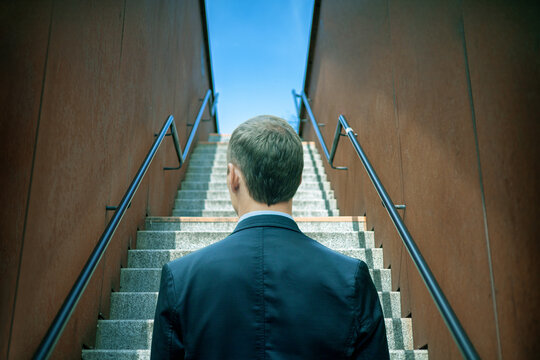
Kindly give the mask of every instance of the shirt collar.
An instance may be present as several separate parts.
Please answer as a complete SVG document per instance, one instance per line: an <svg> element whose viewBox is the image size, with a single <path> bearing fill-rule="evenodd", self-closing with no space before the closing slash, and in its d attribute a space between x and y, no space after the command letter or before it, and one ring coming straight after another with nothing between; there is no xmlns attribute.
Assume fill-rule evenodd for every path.
<svg viewBox="0 0 540 360"><path fill-rule="evenodd" d="M286 213L277 211L263 210L259 210L261 211L254 211L247 213L243 215L239 218L238 223L246 219L254 216L267 215L277 215L286 217L294 221L293 217L290 215Z"/></svg>

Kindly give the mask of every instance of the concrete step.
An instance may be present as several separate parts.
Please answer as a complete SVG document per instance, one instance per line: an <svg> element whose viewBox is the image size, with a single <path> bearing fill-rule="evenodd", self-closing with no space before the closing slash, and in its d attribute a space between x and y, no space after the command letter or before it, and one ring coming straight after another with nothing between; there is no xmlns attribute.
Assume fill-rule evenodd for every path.
<svg viewBox="0 0 540 360"><path fill-rule="evenodd" d="M194 152L219 151L227 151L229 143L217 142L215 143L200 143L194 148ZM314 144L303 142L302 147L305 151L309 150L310 151L317 151L316 146L314 146Z"/></svg>
<svg viewBox="0 0 540 360"><path fill-rule="evenodd" d="M187 248L180 247L164 249L146 249L147 252L133 256L144 256L148 257L140 262L148 262L149 267L153 267L160 268L168 261L174 260L186 255L190 252L197 250L201 248L194 248L192 244L188 244ZM332 249L344 255L346 255L364 261L370 269L383 269L383 253L381 248L370 248L366 249L358 248L334 248ZM129 250L132 251L142 251L140 250Z"/></svg>
<svg viewBox="0 0 540 360"><path fill-rule="evenodd" d="M230 196L228 190L179 190L177 193L177 199L197 199L220 200L230 200ZM293 202L295 200L322 199L335 200L333 191L327 192L323 192L319 190L303 190L297 192L293 198Z"/></svg>
<svg viewBox="0 0 540 360"><path fill-rule="evenodd" d="M194 151L216 151L214 150L226 151L228 148L229 144L225 142L199 142L194 149ZM302 147L305 152L307 150L312 151L318 151L316 146L312 143L307 142L303 142Z"/></svg>
<svg viewBox="0 0 540 360"><path fill-rule="evenodd" d="M227 166L208 166L189 166L188 171L187 169L186 175L201 174L212 174L217 175L226 176L227 172ZM324 169L311 166L306 166L303 170L303 174L317 174L324 175Z"/></svg>
<svg viewBox="0 0 540 360"><path fill-rule="evenodd" d="M184 180L195 181L192 177L195 178L201 178L205 177L206 181L222 179L226 179L227 173L227 168L218 166L198 166L189 169L186 173ZM302 177L302 181L327 181L327 178L324 172L320 169L310 167L303 169Z"/></svg>
<svg viewBox="0 0 540 360"><path fill-rule="evenodd" d="M153 320L99 320L96 341L96 349L149 349L151 345L151 340L153 328ZM389 348L393 350L413 350L413 345L411 339L412 332L411 319L407 318L399 318L397 319L385 319L385 323Z"/></svg>
<svg viewBox="0 0 540 360"><path fill-rule="evenodd" d="M196 250L191 243L188 248L139 250L130 250L128 253L128 266L135 268L160 268L166 263L184 256ZM365 261L369 268L379 269L383 268L383 254L381 248L359 249L344 248L346 249L336 249L334 250L345 255Z"/></svg>
<svg viewBox="0 0 540 360"><path fill-rule="evenodd" d="M211 142L228 142L230 138L231 135L229 134L223 134L211 133L210 135L209 133L208 141Z"/></svg>
<svg viewBox="0 0 540 360"><path fill-rule="evenodd" d="M195 181L183 181L181 185L180 189L187 190L227 190L226 180L218 182L211 182L207 183ZM329 182L326 181L322 182L306 182L301 183L297 191L310 190L319 190L330 191L332 190Z"/></svg>
<svg viewBox="0 0 540 360"><path fill-rule="evenodd" d="M109 349L107 350L83 350L82 355L82 360L150 360L150 350L113 350ZM390 360L428 360L428 350L390 350Z"/></svg>
<svg viewBox="0 0 540 360"><path fill-rule="evenodd" d="M153 327L153 320L99 320L97 325L96 344L96 349L150 349Z"/></svg>
<svg viewBox="0 0 540 360"><path fill-rule="evenodd" d="M231 134L209 133L211 134L208 134L208 142L220 142L229 141L230 137L231 139ZM199 144L201 143L200 141ZM207 142L202 142L205 143Z"/></svg>
<svg viewBox="0 0 540 360"><path fill-rule="evenodd" d="M207 155L203 154L193 158L190 156L189 162L189 166L210 166L225 167L226 169L227 163L226 158L222 156L218 157L211 155L205 156ZM324 166L323 160L318 157L310 157L312 156L306 157L305 155L304 160L304 168L309 167L320 168L321 170Z"/></svg>
<svg viewBox="0 0 540 360"><path fill-rule="evenodd" d="M215 181L220 182L220 180L226 181L227 173L227 168L224 166L207 165L209 166L199 166L195 167L191 170L187 171L183 180L184 181ZM328 181L326 175L322 169L311 167L307 167L303 169L302 178L302 182L309 182Z"/></svg>
<svg viewBox="0 0 540 360"><path fill-rule="evenodd" d="M158 292L116 292L111 294L110 320L115 320L127 319L137 320L152 319L154 318L158 295ZM397 318L401 317L400 292L378 292L379 297L385 318Z"/></svg>
<svg viewBox="0 0 540 360"><path fill-rule="evenodd" d="M229 144L228 142L222 142L214 143L202 142L197 144L191 153L217 152L225 154L228 150ZM304 153L319 153L317 147L310 144L302 144L302 149Z"/></svg>
<svg viewBox="0 0 540 360"><path fill-rule="evenodd" d="M223 200L203 199L205 200L195 199L176 199L174 205L174 210L234 210L229 199ZM337 203L335 199L331 200L315 199L304 200L300 199L293 199L293 211L298 210L324 210L322 209L331 210L337 210Z"/></svg>
<svg viewBox="0 0 540 360"><path fill-rule="evenodd" d="M150 360L150 350L130 350L102 349L88 350L82 349L82 360Z"/></svg>
<svg viewBox="0 0 540 360"><path fill-rule="evenodd" d="M233 217L237 214L232 210L192 210L174 209L172 213L173 216L186 217ZM318 217L335 216L339 216L339 210L297 210L293 209L293 217Z"/></svg>
<svg viewBox="0 0 540 360"><path fill-rule="evenodd" d="M411 318L392 318L390 319L385 319L385 324L386 330L389 349L413 350L413 342L412 323Z"/></svg>
<svg viewBox="0 0 540 360"><path fill-rule="evenodd" d="M145 221L145 229L156 231L198 231L202 232L213 231L224 231L231 232L236 228L238 217L224 218L193 218L171 217L147 217ZM316 219L306 218L295 218L300 229L304 232L333 232L362 231L366 231L365 217L353 217L344 216L340 217L325 217Z"/></svg>
<svg viewBox="0 0 540 360"><path fill-rule="evenodd" d="M226 162L227 158L225 153L192 153L190 156L190 161L209 161L209 160ZM303 159L305 164L307 162L322 161L322 160L319 154L308 153L304 153Z"/></svg>
<svg viewBox="0 0 540 360"><path fill-rule="evenodd" d="M428 350L390 350L390 359L393 360L427 360L429 359L428 354Z"/></svg>
<svg viewBox="0 0 540 360"><path fill-rule="evenodd" d="M185 177L184 181L212 182L217 182L221 181L226 182L226 174L213 174L191 173L188 172ZM307 173L302 175L302 181L308 181L312 182L321 181L327 181L326 175L311 174Z"/></svg>
<svg viewBox="0 0 540 360"><path fill-rule="evenodd" d="M205 160L217 160L221 161L226 162L227 158L227 152L224 148L224 150L205 150L201 151L197 150L193 151L189 156L190 160L196 161ZM304 149L303 156L304 164L312 164L314 161L323 163L321 162L327 161L321 157L317 151L308 150Z"/></svg>
<svg viewBox="0 0 540 360"><path fill-rule="evenodd" d="M121 271L120 292L155 292L159 290L159 286L161 273L161 269L155 268L123 268ZM391 273L389 269L370 269L370 274L377 290L378 291L392 291L391 286Z"/></svg>
<svg viewBox="0 0 540 360"><path fill-rule="evenodd" d="M194 250L204 247L221 240L228 236L233 231L216 231L208 226L206 231L159 231L145 230L137 232L137 251L142 250L156 250L177 249ZM318 241L329 248L336 249L349 249L374 248L374 239L373 232L369 231L348 231L344 230L339 232L321 232L313 231L304 233L309 237ZM148 267L137 265L127 265L135 267Z"/></svg>

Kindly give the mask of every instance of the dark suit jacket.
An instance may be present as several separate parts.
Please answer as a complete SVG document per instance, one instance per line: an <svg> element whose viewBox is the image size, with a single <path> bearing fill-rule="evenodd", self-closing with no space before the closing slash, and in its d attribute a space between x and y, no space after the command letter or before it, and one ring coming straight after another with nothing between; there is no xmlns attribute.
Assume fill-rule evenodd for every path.
<svg viewBox="0 0 540 360"><path fill-rule="evenodd" d="M340 254L305 236L293 220L280 215L259 215L241 221L232 234L223 240L167 264L163 268L154 325L151 355L153 359L388 359L388 349L383 316L377 293L364 262Z"/></svg>

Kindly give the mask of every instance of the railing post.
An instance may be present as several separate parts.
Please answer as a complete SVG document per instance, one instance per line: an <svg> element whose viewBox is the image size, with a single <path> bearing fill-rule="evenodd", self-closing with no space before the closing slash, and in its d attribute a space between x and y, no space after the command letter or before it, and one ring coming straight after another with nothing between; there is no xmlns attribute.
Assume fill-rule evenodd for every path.
<svg viewBox="0 0 540 360"><path fill-rule="evenodd" d="M329 163L332 168L343 170L347 170L347 167L334 167L333 162L339 141L341 137L341 133L342 127L341 123L338 120L336 127L336 129L333 141L331 152L330 151Z"/></svg>
<svg viewBox="0 0 540 360"><path fill-rule="evenodd" d="M212 106L210 110L210 115L213 117L215 114L218 101L219 93L216 93L213 97Z"/></svg>
<svg viewBox="0 0 540 360"><path fill-rule="evenodd" d="M184 160L182 155L182 151L180 147L178 135L177 130L174 119L173 119L170 127L174 145L178 159L179 163L178 167L164 167L164 170L177 170L181 168L183 164Z"/></svg>
<svg viewBox="0 0 540 360"><path fill-rule="evenodd" d="M307 98L305 92L302 91L300 95L296 94L293 88L292 92L293 98L295 102L295 106L297 106L297 111L299 111L298 107L296 104L296 97L300 97L304 105L310 119L313 127L318 139L326 158L330 165L333 169L342 170L347 170L347 167L337 167L333 166L333 161L330 161L330 154L327 147L323 137L320 131L319 126L314 116ZM299 113L298 116L299 118Z"/></svg>
<svg viewBox="0 0 540 360"><path fill-rule="evenodd" d="M294 89L292 89L293 102L294 102L295 107L297 115L298 120L300 121L301 103L302 100L300 98L300 104L299 104L297 99L301 96L300 95L296 93Z"/></svg>
<svg viewBox="0 0 540 360"><path fill-rule="evenodd" d="M212 92L211 90L208 90L205 96L202 100L202 103L192 129L191 131L185 147L182 161L185 162L185 160L188 154L189 154L190 148L202 117L206 105Z"/></svg>
<svg viewBox="0 0 540 360"><path fill-rule="evenodd" d="M327 158L328 161L330 156L329 154L327 146L321 133L317 122L312 112L311 107L308 102L307 98L304 92L303 91L300 95L313 126L315 132L317 136L322 148L326 158Z"/></svg>

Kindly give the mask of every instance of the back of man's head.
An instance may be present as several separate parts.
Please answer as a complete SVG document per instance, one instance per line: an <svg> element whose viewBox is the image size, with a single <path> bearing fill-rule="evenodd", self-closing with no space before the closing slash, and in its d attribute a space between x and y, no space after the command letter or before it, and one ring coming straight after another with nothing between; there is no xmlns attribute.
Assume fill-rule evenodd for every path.
<svg viewBox="0 0 540 360"><path fill-rule="evenodd" d="M303 150L300 138L289 124L284 120L275 116L263 115L251 119L238 126L234 131L230 139L227 154L227 161L237 166L243 174L250 196L257 202L269 205L267 206L291 200L300 184L303 168Z"/></svg>

